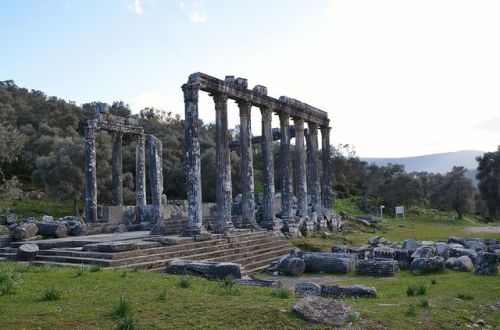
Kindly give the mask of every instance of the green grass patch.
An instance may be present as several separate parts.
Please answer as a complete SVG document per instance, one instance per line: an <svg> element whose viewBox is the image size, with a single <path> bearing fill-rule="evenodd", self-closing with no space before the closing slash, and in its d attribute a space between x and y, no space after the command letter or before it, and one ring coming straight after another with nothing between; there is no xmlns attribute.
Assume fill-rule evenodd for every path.
<svg viewBox="0 0 500 330"><path fill-rule="evenodd" d="M57 289L54 287L48 287L50 288L46 288L41 298L41 301L55 301L60 300L61 296L61 292Z"/></svg>
<svg viewBox="0 0 500 330"><path fill-rule="evenodd" d="M458 299L465 300L473 300L475 299L473 295L466 293L459 293L457 296Z"/></svg>
<svg viewBox="0 0 500 330"><path fill-rule="evenodd" d="M292 292L289 288L285 287L276 287L278 288L273 288L271 292L271 296L275 298L284 299L288 299L292 296Z"/></svg>
<svg viewBox="0 0 500 330"><path fill-rule="evenodd" d="M406 310L405 312L405 316L410 317L415 317L417 314L416 309L414 305L410 305Z"/></svg>
<svg viewBox="0 0 500 330"><path fill-rule="evenodd" d="M178 288L186 289L190 287L191 285L191 281L190 277L186 276L180 276L176 284Z"/></svg>

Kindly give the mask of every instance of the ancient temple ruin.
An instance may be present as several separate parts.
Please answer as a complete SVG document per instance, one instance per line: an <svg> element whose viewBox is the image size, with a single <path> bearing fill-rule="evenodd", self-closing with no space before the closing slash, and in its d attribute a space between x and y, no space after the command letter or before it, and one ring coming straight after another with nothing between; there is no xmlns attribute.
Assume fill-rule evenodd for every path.
<svg viewBox="0 0 500 330"><path fill-rule="evenodd" d="M233 225L231 218L232 190L230 164L230 149L228 137L227 106L228 99L236 100L239 108L240 122L240 141L242 194L240 228L256 228L254 185L251 119L252 107L259 107L262 118L262 136L260 140L264 162L263 168L264 188L262 203L262 219L258 225L269 230L297 231L301 226L314 227L316 221L331 209L333 201L329 165L329 137L330 131L328 115L323 111L289 97L282 96L278 99L267 96L267 87L259 85L250 90L246 79L227 76L224 81L202 73L195 73L190 76L187 83L182 86L185 104L185 131L187 163L187 189L188 219L183 236L194 236L204 233L202 210L200 148L198 128L198 96L200 91L208 92L215 102L216 130L216 157L217 179L216 196L218 213L213 226L213 233L228 233ZM280 121L280 148L282 164L281 218L276 218L275 202L273 143L273 131L271 123L273 113L278 114ZM294 128L296 156L296 166L295 170L297 207L296 212L292 208L292 188L290 141L290 119L294 120ZM318 131L321 131L322 143L321 156L323 172L320 179L318 162L319 158ZM307 153L305 146L305 123L307 123ZM310 198L308 203L308 187Z"/></svg>
<svg viewBox="0 0 500 330"><path fill-rule="evenodd" d="M133 118L124 118L110 114L108 108L102 105L97 105L93 117L86 122L85 128L85 214L86 222L93 223L100 221L107 222L125 223L156 222L162 219L163 208L162 203L163 184L162 159L162 142L153 135L145 135L142 127L138 124L138 120ZM96 135L99 130L105 130L111 132L112 140L112 206L97 206L96 150ZM136 141L136 160L135 190L136 206L123 206L122 142L124 133L132 135ZM146 139L148 144L147 152L149 161L151 196L152 205L146 204L146 156L145 143Z"/></svg>

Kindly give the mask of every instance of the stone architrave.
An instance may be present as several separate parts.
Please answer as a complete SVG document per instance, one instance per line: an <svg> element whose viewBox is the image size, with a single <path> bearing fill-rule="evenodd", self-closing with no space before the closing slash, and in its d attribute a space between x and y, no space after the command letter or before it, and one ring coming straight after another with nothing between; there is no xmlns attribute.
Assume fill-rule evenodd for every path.
<svg viewBox="0 0 500 330"><path fill-rule="evenodd" d="M201 178L200 147L199 139L198 116L198 98L199 86L191 84L185 84L182 88L184 93L185 111L185 135L186 161L187 198L188 208L188 217L187 224L182 234L184 236L194 236L202 234L206 232L203 227L202 220L202 201Z"/></svg>
<svg viewBox="0 0 500 330"><path fill-rule="evenodd" d="M136 205L140 207L146 205L146 177L145 154L145 139L144 135L137 135L136 148L136 175L135 179L136 183Z"/></svg>
<svg viewBox="0 0 500 330"><path fill-rule="evenodd" d="M217 212L217 218L213 230L214 233L227 233L232 226L231 217L232 192L231 181L231 171L230 156L228 134L227 99L227 95L220 93L215 93L213 99L215 104L216 118L216 190Z"/></svg>
<svg viewBox="0 0 500 330"><path fill-rule="evenodd" d="M86 222L91 223L97 222L97 190L96 167L96 132L94 127L86 126L85 129L85 186L84 184L85 192L85 214Z"/></svg>
<svg viewBox="0 0 500 330"><path fill-rule="evenodd" d="M290 139L289 115L281 112L279 116L280 122L281 143L280 141L281 175L282 188L281 193L281 204L282 208L281 213L281 217L284 221L288 221L293 218L292 209L292 194L291 190L292 184L291 168Z"/></svg>
<svg viewBox="0 0 500 330"><path fill-rule="evenodd" d="M275 214L274 205L274 197L275 193L274 180L274 166L273 151L272 128L272 109L264 107L265 108L261 108L262 118L262 139L261 146L262 144L263 164L263 198L262 202L263 212L263 217L260 226L267 229L274 229L274 218Z"/></svg>
<svg viewBox="0 0 500 330"><path fill-rule="evenodd" d="M330 163L330 132L331 128L329 127L321 126L322 146L322 174L321 181L322 203L323 207L330 210L333 206L333 196L331 184Z"/></svg>
<svg viewBox="0 0 500 330"><path fill-rule="evenodd" d="M113 138L112 147L112 204L116 206L117 205L123 205L123 184L122 161L122 143L123 133L112 133L112 140Z"/></svg>
<svg viewBox="0 0 500 330"><path fill-rule="evenodd" d="M241 205L242 215L241 228L251 228L256 227L255 214L254 185L253 158L253 150L251 141L252 137L251 128L251 103L247 101L238 101L240 117L240 137L241 173L242 195Z"/></svg>
<svg viewBox="0 0 500 330"><path fill-rule="evenodd" d="M295 138L296 160L296 166L295 170L296 184L297 209L297 215L300 217L305 217L307 214L307 193L306 170L306 157L304 145L304 119L295 117L294 120L296 137Z"/></svg>

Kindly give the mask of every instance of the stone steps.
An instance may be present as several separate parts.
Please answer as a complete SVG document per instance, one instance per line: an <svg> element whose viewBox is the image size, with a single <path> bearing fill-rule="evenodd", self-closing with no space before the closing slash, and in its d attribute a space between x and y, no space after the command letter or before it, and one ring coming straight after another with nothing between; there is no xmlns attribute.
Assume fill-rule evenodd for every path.
<svg viewBox="0 0 500 330"><path fill-rule="evenodd" d="M245 267L247 274L256 272L268 266L282 255L286 255L293 246L284 239L274 236L271 232L261 231L256 232L245 231L225 237L221 235L213 235L211 240L197 242L192 238L182 238L170 236L166 237L153 236L135 240L130 239L111 241L91 242L84 247L58 247L50 249L41 249L32 264L37 265L65 266L96 265L103 267L113 267L121 269L139 268L148 271L154 271L163 272L166 266L171 260L179 258L193 260L223 261L240 263ZM122 252L99 252L98 250L106 245L121 244L131 242L136 243L136 249ZM3 254L10 253L15 254L15 249L4 250L0 249L0 258L4 258ZM169 242L177 241L177 244L163 246L159 243L162 238Z"/></svg>

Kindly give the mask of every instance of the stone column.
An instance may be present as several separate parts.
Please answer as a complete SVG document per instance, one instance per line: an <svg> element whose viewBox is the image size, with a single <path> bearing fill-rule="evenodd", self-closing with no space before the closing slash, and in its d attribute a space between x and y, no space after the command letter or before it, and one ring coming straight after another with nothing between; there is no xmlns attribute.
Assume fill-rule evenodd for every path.
<svg viewBox="0 0 500 330"><path fill-rule="evenodd" d="M304 145L304 119L300 118L294 118L295 132L295 137L296 167L295 171L296 183L297 211L297 215L300 217L305 217L307 214L307 193L306 170L306 157Z"/></svg>
<svg viewBox="0 0 500 330"><path fill-rule="evenodd" d="M122 161L122 141L123 133L113 133L112 136L113 141L112 148L112 205L123 205L123 184Z"/></svg>
<svg viewBox="0 0 500 330"><path fill-rule="evenodd" d="M186 161L187 198L188 208L188 219L186 227L181 235L185 236L194 236L205 233L202 222L202 202L201 179L200 146L199 139L198 116L198 97L199 87L196 85L185 84L182 88L184 93L185 111L185 135Z"/></svg>
<svg viewBox="0 0 500 330"><path fill-rule="evenodd" d="M242 215L241 228L252 228L256 227L255 214L254 185L253 158L253 150L251 141L252 137L251 126L251 110L252 104L248 101L238 101L240 117L240 137L241 173L242 195L241 205Z"/></svg>
<svg viewBox="0 0 500 330"><path fill-rule="evenodd" d="M96 149L95 151L96 143L95 128L86 126L85 129L85 182L84 186L85 190L85 214L86 222L91 223L97 222L97 190L96 167Z"/></svg>
<svg viewBox="0 0 500 330"><path fill-rule="evenodd" d="M162 197L163 191L163 181L162 158L162 144L161 140L152 135L147 135L148 149L149 171L150 184L151 192L151 197L153 208L153 222L157 222L163 219Z"/></svg>
<svg viewBox="0 0 500 330"><path fill-rule="evenodd" d="M220 93L215 93L213 99L215 104L216 118L216 190L217 212L217 218L214 225L213 233L227 233L232 226L231 216L232 196L230 154L228 136L227 95Z"/></svg>
<svg viewBox="0 0 500 330"><path fill-rule="evenodd" d="M272 144L273 146L272 129L272 109L268 108L261 108L262 118L262 142L261 140L263 159L263 198L262 202L263 212L263 217L260 226L267 229L274 229L274 216L275 218L274 201L275 190L274 183L274 168L273 151Z"/></svg>
<svg viewBox="0 0 500 330"><path fill-rule="evenodd" d="M308 140L309 142L307 147L309 175L308 179L310 182L310 192L311 200L312 212L319 212L321 207L321 192L319 176L318 161L318 128L317 124L313 123L308 123Z"/></svg>
<svg viewBox="0 0 500 330"><path fill-rule="evenodd" d="M136 191L136 205L140 207L146 205L146 195L145 162L145 139L143 134L137 135L136 154L136 175L135 179L136 185L135 189Z"/></svg>
<svg viewBox="0 0 500 330"><path fill-rule="evenodd" d="M329 163L330 159L330 132L331 128L327 127L321 127L322 143L322 177L321 181L322 201L322 206L330 210L333 206L333 196L331 184L331 176Z"/></svg>
<svg viewBox="0 0 500 330"><path fill-rule="evenodd" d="M289 115L285 113L280 113L279 117L280 121L281 139L280 149L281 159L281 180L282 184L281 199L281 204L282 208L281 213L282 214L281 218L284 220L289 220L293 218L292 209L292 198L291 189L292 185L291 168L290 140L290 136Z"/></svg>

